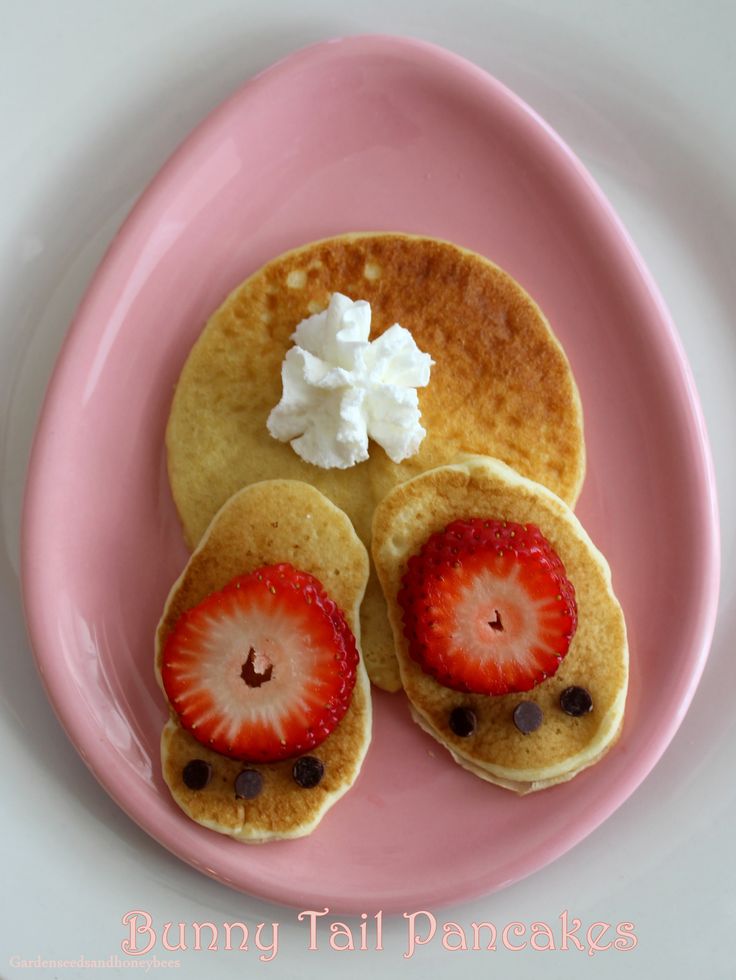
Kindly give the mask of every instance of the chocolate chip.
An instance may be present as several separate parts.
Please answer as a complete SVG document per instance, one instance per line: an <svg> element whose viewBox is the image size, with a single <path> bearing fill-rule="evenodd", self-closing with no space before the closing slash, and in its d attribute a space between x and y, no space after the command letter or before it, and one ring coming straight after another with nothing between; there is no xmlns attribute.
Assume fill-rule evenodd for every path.
<svg viewBox="0 0 736 980"><path fill-rule="evenodd" d="M476 727L476 714L468 707L461 706L453 709L449 718L449 726L452 732L456 735L464 738L473 734Z"/></svg>
<svg viewBox="0 0 736 980"><path fill-rule="evenodd" d="M528 734L538 729L542 723L543 717L543 712L537 703L533 701L522 701L515 708L513 714L513 722L522 734Z"/></svg>
<svg viewBox="0 0 736 980"><path fill-rule="evenodd" d="M212 776L212 767L210 763L200 759L193 759L188 762L184 768L182 775L185 785L192 790L200 790L206 787L210 781Z"/></svg>
<svg viewBox="0 0 736 980"><path fill-rule="evenodd" d="M560 707L565 713L574 717L578 717L590 712L593 707L592 697L588 690L579 686L572 686L565 689L560 696Z"/></svg>
<svg viewBox="0 0 736 980"><path fill-rule="evenodd" d="M252 799L256 797L261 793L263 786L263 777L260 771L252 769L244 769L238 775L235 780L235 794L238 799Z"/></svg>
<svg viewBox="0 0 736 980"><path fill-rule="evenodd" d="M324 774L324 766L321 760L312 756L304 756L296 760L293 767L293 777L297 784L303 788L312 788L319 784Z"/></svg>

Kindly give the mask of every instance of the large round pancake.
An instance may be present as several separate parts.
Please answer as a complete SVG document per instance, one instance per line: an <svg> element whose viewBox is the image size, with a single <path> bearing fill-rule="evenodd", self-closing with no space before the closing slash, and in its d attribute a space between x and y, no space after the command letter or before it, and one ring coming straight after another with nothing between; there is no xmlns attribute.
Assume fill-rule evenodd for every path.
<svg viewBox="0 0 736 980"><path fill-rule="evenodd" d="M461 462L427 472L392 490L376 509L373 526L373 557L387 601L394 632L402 682L419 724L448 748L459 763L489 781L523 793L568 779L600 758L614 742L621 727L628 681L628 648L623 613L612 589L610 569L570 509L547 489L526 479L498 460L470 455ZM579 622L568 653L555 674L527 693L498 696L468 695L442 686L409 657L400 610L396 598L409 556L418 552L426 539L457 518L485 517L537 525L563 561L567 576L575 588ZM559 694L569 685L585 686L592 694L594 710L583 717L570 717L559 708ZM543 725L531 734L522 734L511 721L514 708L524 699L534 699L543 710ZM470 706L478 718L476 732L468 738L460 738L449 729L448 718L454 707Z"/></svg>
<svg viewBox="0 0 736 980"><path fill-rule="evenodd" d="M235 577L265 564L287 562L317 577L343 612L360 646L359 608L368 576L368 555L345 514L311 486L296 481L274 480L251 485L234 495L217 514L168 597L156 637L156 675L161 685L160 660L166 638L180 615ZM164 778L178 806L197 823L247 842L297 837L311 832L325 813L354 783L368 748L371 732L370 684L361 657L351 704L339 725L325 741L309 753L323 760L325 771L322 781L312 789L300 789L291 776L293 759L269 765L247 764L263 773L263 792L253 800L236 799L233 780L246 765L207 749L181 727L173 711L162 733L161 749ZM193 758L205 759L213 766L213 776L206 789L194 791L186 787L181 776L184 765Z"/></svg>
<svg viewBox="0 0 736 980"><path fill-rule="evenodd" d="M443 241L395 233L345 235L310 244L274 259L238 287L212 316L187 359L176 388L167 431L168 467L173 495L189 546L195 546L219 506L245 484L274 477L304 480L320 490L349 515L365 545L369 545L373 507L392 487L427 469L451 462L459 452L481 453L501 458L525 475L547 486L572 505L580 492L585 466L580 400L567 359L538 306L510 276L482 256ZM426 435L417 455L397 465L374 443L369 460L348 470L324 470L302 461L288 444L277 442L267 433L266 419L281 397L281 365L295 327L305 317L326 308L330 295L337 291L372 304L372 339L397 321L410 330L419 347L435 359L430 384L418 394ZM387 690L398 690L400 680L384 603L378 582L371 576L362 611L364 656L371 680Z"/></svg>

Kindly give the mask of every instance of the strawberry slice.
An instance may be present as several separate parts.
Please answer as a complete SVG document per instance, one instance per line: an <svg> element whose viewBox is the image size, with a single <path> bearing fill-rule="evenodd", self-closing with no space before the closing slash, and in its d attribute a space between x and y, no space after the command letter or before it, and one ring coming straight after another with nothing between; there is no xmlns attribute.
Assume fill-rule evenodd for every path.
<svg viewBox="0 0 736 980"><path fill-rule="evenodd" d="M574 588L566 577L564 565L536 526L479 518L452 522L445 530L429 537L418 554L410 557L398 596L411 657L442 685L459 691L491 695L527 691L555 673L567 652L578 622Z"/></svg>
<svg viewBox="0 0 736 980"><path fill-rule="evenodd" d="M163 653L162 677L165 691L183 726L201 743L226 756L251 762L271 762L298 756L323 742L345 715L354 688L358 656L355 640L343 615L316 578L284 563L259 568L250 574L238 577L182 615L167 638Z"/></svg>

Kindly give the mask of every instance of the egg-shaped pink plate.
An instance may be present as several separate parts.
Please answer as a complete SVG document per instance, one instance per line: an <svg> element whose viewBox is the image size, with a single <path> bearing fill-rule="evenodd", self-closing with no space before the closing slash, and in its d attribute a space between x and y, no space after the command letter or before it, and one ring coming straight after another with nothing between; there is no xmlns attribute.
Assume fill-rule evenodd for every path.
<svg viewBox="0 0 736 980"><path fill-rule="evenodd" d="M705 427L687 363L661 298L632 243L593 180L556 134L509 90L475 66L436 46L392 37L353 37L321 43L292 55L243 85L182 144L135 205L90 284L57 362L36 435L26 490L23 533L23 588L32 645L48 695L68 735L102 785L143 829L190 864L235 888L290 905L345 911L432 907L490 892L533 872L565 852L609 816L653 768L684 716L707 656L715 615L719 564L715 494ZM163 435L173 388L184 360L207 318L233 287L271 257L309 240L355 230L400 230L445 238L485 254L516 277L541 304L568 354L582 395L589 467L578 514L609 561L628 624L631 654L630 693L622 738L602 762L566 784L522 799L465 773L411 722L403 695L376 694L374 741L358 781L310 837L252 848L193 824L174 805L159 773L159 735L167 711L153 676L153 634L165 598L187 557L167 481Z"/></svg>

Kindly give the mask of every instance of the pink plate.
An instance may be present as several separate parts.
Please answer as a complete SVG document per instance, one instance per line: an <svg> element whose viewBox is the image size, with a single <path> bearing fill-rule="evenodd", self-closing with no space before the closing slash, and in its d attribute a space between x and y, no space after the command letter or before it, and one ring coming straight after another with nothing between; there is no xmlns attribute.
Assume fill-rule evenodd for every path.
<svg viewBox="0 0 736 980"><path fill-rule="evenodd" d="M140 826L185 861L237 889L301 908L397 911L458 901L498 889L544 866L591 832L629 796L657 761L681 722L702 671L713 629L719 568L715 493L705 428L688 366L656 287L612 210L578 160L538 116L484 71L435 46L390 37L352 37L301 50L247 83L203 123L168 162L126 220L87 292L57 364L35 440L24 504L23 585L32 644L50 698L72 742L103 786ZM153 633L165 596L187 557L166 479L163 442L172 386L207 316L235 285L269 258L303 242L341 232L378 229L417 232L448 239L487 255L522 282L545 310L570 357L582 393L590 465L578 514L610 561L631 634L631 690L623 737L603 762L568 784L522 799L462 772L410 721L403 696L376 695L375 739L359 781L310 838L247 848L187 821L171 800L159 773L159 733L166 712L152 672Z"/></svg>

